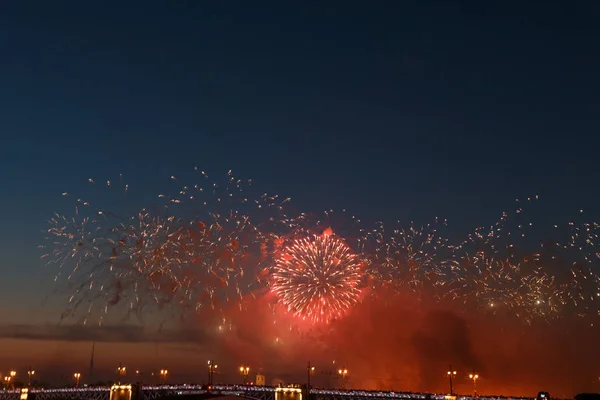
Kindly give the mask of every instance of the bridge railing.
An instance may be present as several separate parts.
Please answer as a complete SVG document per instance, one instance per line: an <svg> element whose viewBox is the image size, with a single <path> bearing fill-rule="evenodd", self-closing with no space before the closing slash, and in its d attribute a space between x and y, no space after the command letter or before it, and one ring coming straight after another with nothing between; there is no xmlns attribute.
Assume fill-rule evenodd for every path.
<svg viewBox="0 0 600 400"><path fill-rule="evenodd" d="M42 388L33 388L29 389L29 393L67 393L90 392L106 392L110 391L110 387L106 386L107 387L86 387L64 388L48 388L50 389Z"/></svg>
<svg viewBox="0 0 600 400"><path fill-rule="evenodd" d="M355 390L321 389L311 389L311 393L322 398L338 398L342 397L359 398L414 400L447 400L448 396L444 394L433 394L408 392ZM38 400L50 400L62 394L69 398L85 398L101 400L110 392L111 387L100 387L50 388L30 388L28 393L35 393ZM188 384L170 385L164 384L162 385L142 385L141 389L145 394L145 398L150 400L157 399L169 394L200 394L207 393L207 385ZM268 386L242 385L236 384L232 385L213 385L209 390L213 392L221 392L221 394L243 394L243 397L258 399L274 398L274 393L278 387ZM534 400L535 398L524 397L484 396L477 397L468 395L457 395L455 400ZM0 400L18 400L21 393L20 389L6 390L0 392Z"/></svg>
<svg viewBox="0 0 600 400"><path fill-rule="evenodd" d="M274 392L276 387L266 386L241 385L212 385L210 389L218 391L224 390L233 391L263 391ZM205 385L189 384L184 384L172 385L164 384L162 385L143 385L141 390L179 390L177 389L186 390L194 390L204 388L207 386Z"/></svg>
<svg viewBox="0 0 600 400"><path fill-rule="evenodd" d="M275 392L276 388L277 387L267 386L243 385L214 385L211 387L215 390L236 391L259 392Z"/></svg>
<svg viewBox="0 0 600 400"><path fill-rule="evenodd" d="M390 398L403 399L424 400L428 399L435 400L445 400L445 395L418 393L407 392L379 391L351 390L323 389L312 389L310 393L328 396L344 396L372 398Z"/></svg>
<svg viewBox="0 0 600 400"><path fill-rule="evenodd" d="M374 391L343 389L312 389L310 393L319 394L325 396L342 396L368 398L392 398L399 399L422 400L444 400L448 398L448 395L444 394L426 393L404 392L386 391ZM535 397L516 397L494 396L486 396L456 395L456 400L535 400Z"/></svg>

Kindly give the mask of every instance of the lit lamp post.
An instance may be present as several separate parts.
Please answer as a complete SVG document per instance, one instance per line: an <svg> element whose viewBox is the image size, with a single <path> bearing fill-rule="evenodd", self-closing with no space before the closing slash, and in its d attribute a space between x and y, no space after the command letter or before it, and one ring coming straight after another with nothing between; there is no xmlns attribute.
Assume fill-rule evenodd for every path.
<svg viewBox="0 0 600 400"><path fill-rule="evenodd" d="M213 360L209 360L208 363L208 385L211 385L212 387L213 381L213 376L218 366Z"/></svg>
<svg viewBox="0 0 600 400"><path fill-rule="evenodd" d="M122 376L123 377L124 377L126 373L126 367L125 367L120 364L119 363L119 368L118 366L117 371L119 379L119 383L121 383Z"/></svg>
<svg viewBox="0 0 600 400"><path fill-rule="evenodd" d="M478 378L479 380L479 375L474 373L473 374L469 374L469 378L472 379L473 383L473 387L474 395L477 396L476 386L476 382Z"/></svg>
<svg viewBox="0 0 600 400"><path fill-rule="evenodd" d="M31 378L34 374L35 376L35 372L30 366L27 373L28 375L28 387L31 386Z"/></svg>
<svg viewBox="0 0 600 400"><path fill-rule="evenodd" d="M168 370L166 369L162 369L161 371L160 369L160 374L163 384L166 384L167 374L168 376Z"/></svg>
<svg viewBox="0 0 600 400"><path fill-rule="evenodd" d="M453 395L453 380L456 378L457 372L453 370L452 369L451 365L448 371L447 370L447 375L449 379L450 391L450 395Z"/></svg>
<svg viewBox="0 0 600 400"><path fill-rule="evenodd" d="M247 384L247 379L249 372L250 368L248 365L244 365L239 368L241 374L243 375L244 379L244 384Z"/></svg>
<svg viewBox="0 0 600 400"><path fill-rule="evenodd" d="M75 378L76 387L80 386L79 385L79 384L80 379L81 375L82 374L77 372L73 374L74 380Z"/></svg>
<svg viewBox="0 0 600 400"><path fill-rule="evenodd" d="M311 382L311 376L314 372L315 371L315 367L311 365L310 360L307 365L307 400L310 400Z"/></svg>
<svg viewBox="0 0 600 400"><path fill-rule="evenodd" d="M342 379L342 389L345 389L346 382L348 371L344 366L343 368L339 369L338 372Z"/></svg>
<svg viewBox="0 0 600 400"><path fill-rule="evenodd" d="M10 384L11 378L10 376L4 376L4 380L6 389L8 389Z"/></svg>

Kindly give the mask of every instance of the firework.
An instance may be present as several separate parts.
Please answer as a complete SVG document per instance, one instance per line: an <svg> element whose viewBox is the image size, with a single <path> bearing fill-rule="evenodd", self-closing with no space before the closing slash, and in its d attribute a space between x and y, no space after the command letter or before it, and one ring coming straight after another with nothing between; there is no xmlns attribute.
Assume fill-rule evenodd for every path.
<svg viewBox="0 0 600 400"><path fill-rule="evenodd" d="M454 272L456 268L456 262L453 257L452 248L449 244L448 240L439 235L437 226L441 224L437 220L433 223L420 228L411 223L408 229L396 228L388 234L383 224L379 223L377 229L372 230L367 241L376 243L373 250L368 256L371 260L369 271L369 275L375 278L374 284L389 287L397 291L408 290L419 294L424 288L435 289L445 285L454 278ZM445 293L445 287L438 292Z"/></svg>
<svg viewBox="0 0 600 400"><path fill-rule="evenodd" d="M266 237L259 228L260 224L272 226L286 218L280 217L281 205L276 196L260 195L253 201L242 195L243 182L229 174L223 186L208 181L205 173L199 171L204 182L175 189L175 195L158 194L158 205L142 209L130 216L120 216L116 213L93 207L89 201L77 200L74 216L57 215L51 219L45 247L48 251L42 256L49 265L58 266L57 281L63 282L69 298L65 316L72 316L83 310L85 319L92 315L102 315L115 308L123 309L128 313L140 314L144 308L174 306L178 311L193 310L207 310L220 312L233 303L240 301L256 282L262 260L255 255ZM250 220L257 215L262 217L256 225ZM125 192L130 193L129 185L124 185ZM178 182L177 178L171 177L171 182ZM107 181L108 188L115 186Z"/></svg>
<svg viewBox="0 0 600 400"><path fill-rule="evenodd" d="M488 228L478 228L461 243L454 248L454 256L457 261L456 279L448 286L470 309L474 308L493 313L501 312L511 314L527 322L531 322L537 318L552 319L576 314L581 317L598 315L598 280L597 268L598 254L593 251L594 224L583 224L578 227L569 222L566 242L553 240L548 241L528 240L529 237L537 237L533 228L536 224L526 217L525 207L537 200L537 196L523 201L517 200L517 208L511 213L505 212L497 222ZM566 233L557 229L559 225L554 225L556 236L562 236Z"/></svg>
<svg viewBox="0 0 600 400"><path fill-rule="evenodd" d="M361 260L344 241L328 231L323 234L295 239L288 245L283 246L276 256L275 265L272 276L272 290L282 302L288 311L299 317L316 322L327 322L344 316L354 304L358 303L361 291L360 286L363 276Z"/></svg>
<svg viewBox="0 0 600 400"><path fill-rule="evenodd" d="M363 283L368 281L372 294L411 292L441 301L451 300L465 310L510 314L529 322L537 318L551 319L568 315L597 316L600 303L599 251L597 247L599 223L571 222L554 228L557 238L542 242L530 238L537 238L525 209L538 198L517 201L517 208L490 226L477 228L463 240L450 240L440 234L447 221L437 221L429 225L388 228L379 222L373 229L365 229L356 216L330 210L319 216L301 213L290 218L283 206L290 200L267 195L249 195L250 181L235 179L230 172L222 185L210 181L204 172L197 170L201 182L182 186L174 175L166 189L151 206L141 208L135 203L133 213L108 211L94 206L92 201L77 199L73 216L56 215L51 219L44 258L47 264L58 266L57 281L63 282L69 299L65 317L84 310L84 318L116 309L140 315L148 307L169 308L176 312L211 312L231 326L227 313L233 308L244 313L243 300L246 296L257 297L271 290L291 315L316 323L327 322L345 316L359 300ZM106 182L106 187L126 195L118 201L129 201L132 192L121 176L118 184ZM322 236L309 233L335 225L337 236L327 228ZM104 186L89 180L91 187Z"/></svg>

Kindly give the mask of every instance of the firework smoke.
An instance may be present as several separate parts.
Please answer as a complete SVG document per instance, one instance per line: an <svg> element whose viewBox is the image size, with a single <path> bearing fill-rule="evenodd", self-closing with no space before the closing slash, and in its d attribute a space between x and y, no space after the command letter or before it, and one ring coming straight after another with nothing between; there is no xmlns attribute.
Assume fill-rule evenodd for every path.
<svg viewBox="0 0 600 400"><path fill-rule="evenodd" d="M155 306L188 313L212 313L219 326L233 328L229 314L235 309L244 312L244 299L272 293L289 314L313 323L329 322L347 315L360 300L361 288L376 296L383 291L399 294L409 291L424 299L450 300L461 305L461 311L509 314L529 323L538 318L551 319L572 315L597 318L600 298L600 280L597 270L600 253L596 247L599 224L586 222L567 224L566 240L545 241L533 246L523 243L533 223L525 218L524 207L533 203L537 198L517 203L517 208L487 228L477 228L465 239L454 242L441 235L447 224L436 219L434 223L420 228L411 223L406 230L399 226L389 229L381 222L366 230L357 217L352 216L352 241L326 230L321 236L311 233L342 214L326 211L325 220L315 219L304 212L290 218L284 206L290 200L264 195L248 200L243 189L251 182L235 179L230 172L224 185L211 183L204 172L198 171L202 182L173 189L174 195L160 194L158 207L142 208L131 216L119 217L114 213L91 207L89 201L77 199L75 216L57 215L50 220L48 252L43 256L48 264L58 265L66 279L69 296L67 315L75 315L78 310L85 310L84 315L108 312L109 308L124 308L126 312L141 315L144 308ZM276 306L267 301L277 321Z"/></svg>

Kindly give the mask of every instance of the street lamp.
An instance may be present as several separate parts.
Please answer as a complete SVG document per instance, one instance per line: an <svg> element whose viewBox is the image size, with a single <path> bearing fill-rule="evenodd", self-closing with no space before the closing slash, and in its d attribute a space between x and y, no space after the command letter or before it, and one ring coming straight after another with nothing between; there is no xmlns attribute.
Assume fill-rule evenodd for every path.
<svg viewBox="0 0 600 400"><path fill-rule="evenodd" d="M469 373L469 378L472 379L473 383L473 387L474 395L477 396L476 386L476 382L478 378L479 380L479 375L474 373L470 374Z"/></svg>
<svg viewBox="0 0 600 400"><path fill-rule="evenodd" d="M456 377L457 373L454 369L453 371L451 365L448 371L447 370L447 375L449 379L450 389L450 395L453 395L453 381Z"/></svg>
<svg viewBox="0 0 600 400"><path fill-rule="evenodd" d="M164 385L165 383L166 385L166 379L168 374L168 370L166 369L161 369L160 371L160 375Z"/></svg>
<svg viewBox="0 0 600 400"><path fill-rule="evenodd" d="M208 385L212 386L213 382L213 376L218 366L219 365L215 364L214 360L209 360L208 363Z"/></svg>
<svg viewBox="0 0 600 400"><path fill-rule="evenodd" d="M117 367L117 371L119 378L119 383L121 382L121 378L125 376L126 372L126 367L125 367L120 364L119 365L118 369Z"/></svg>
<svg viewBox="0 0 600 400"><path fill-rule="evenodd" d="M310 400L311 380L311 376L314 372L315 371L315 367L311 365L310 360L307 365L307 400Z"/></svg>
<svg viewBox="0 0 600 400"><path fill-rule="evenodd" d="M244 377L244 384L247 384L247 377L249 373L250 368L248 365L244 365L239 368L240 372Z"/></svg>
<svg viewBox="0 0 600 400"><path fill-rule="evenodd" d="M35 372L30 366L27 372L28 376L28 387L31 386L31 378L34 374L35 376Z"/></svg>
<svg viewBox="0 0 600 400"><path fill-rule="evenodd" d="M338 374L342 377L342 389L345 389L345 385L347 377L348 371L345 367L342 367L342 368L338 370Z"/></svg>
<svg viewBox="0 0 600 400"><path fill-rule="evenodd" d="M76 386L77 388L79 385L79 384L80 379L81 375L82 374L77 372L73 374L74 380L75 378Z"/></svg>
<svg viewBox="0 0 600 400"><path fill-rule="evenodd" d="M11 385L14 390L15 385L14 380L15 382L16 371L12 370L9 373L10 377L9 381L12 382Z"/></svg>

